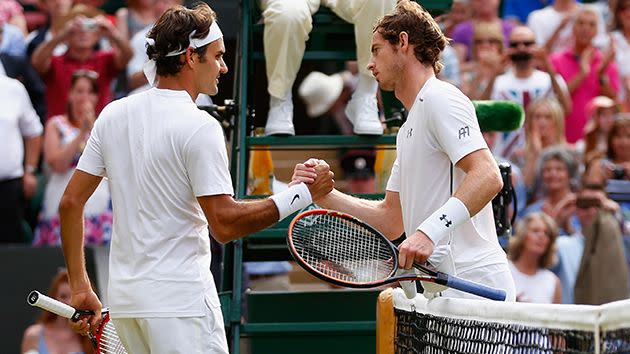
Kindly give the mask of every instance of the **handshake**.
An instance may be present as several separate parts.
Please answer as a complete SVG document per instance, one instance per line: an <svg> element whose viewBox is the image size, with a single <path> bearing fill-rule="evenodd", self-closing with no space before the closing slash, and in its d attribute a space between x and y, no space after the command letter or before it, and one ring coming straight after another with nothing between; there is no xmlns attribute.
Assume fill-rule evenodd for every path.
<svg viewBox="0 0 630 354"><path fill-rule="evenodd" d="M313 202L325 196L333 190L334 186L334 174L330 169L330 167L326 161L318 159L312 158L302 163L300 163L295 166L293 175L289 187L303 182L306 184L310 192Z"/></svg>

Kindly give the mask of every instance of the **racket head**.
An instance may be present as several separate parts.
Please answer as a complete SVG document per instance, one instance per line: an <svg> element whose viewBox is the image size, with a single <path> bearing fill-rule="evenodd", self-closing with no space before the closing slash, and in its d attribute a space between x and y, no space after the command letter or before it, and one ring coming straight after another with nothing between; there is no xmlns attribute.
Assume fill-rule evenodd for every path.
<svg viewBox="0 0 630 354"><path fill-rule="evenodd" d="M287 239L289 250L296 262L311 274L323 280L343 287L360 288L368 288L382 285L395 275L398 263L398 257L395 247L385 236L368 224L348 214L336 211L323 209L313 209L301 213L294 218L289 227Z"/></svg>
<svg viewBox="0 0 630 354"><path fill-rule="evenodd" d="M97 329L94 333L90 333L90 338L97 354L127 354L126 350L123 345L117 333L108 311L108 309L104 309L102 312L101 320Z"/></svg>

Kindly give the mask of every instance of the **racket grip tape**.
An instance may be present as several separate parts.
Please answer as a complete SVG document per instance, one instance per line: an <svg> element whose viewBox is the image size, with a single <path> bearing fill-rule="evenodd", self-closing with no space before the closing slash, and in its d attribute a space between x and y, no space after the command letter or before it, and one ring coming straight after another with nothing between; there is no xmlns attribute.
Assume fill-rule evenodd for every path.
<svg viewBox="0 0 630 354"><path fill-rule="evenodd" d="M438 283L448 286L448 287L489 299L499 301L505 301L506 293L503 289L497 289L460 278L448 275L443 273L438 273Z"/></svg>
<svg viewBox="0 0 630 354"><path fill-rule="evenodd" d="M78 321L80 317L86 315L93 314L93 311L85 311L77 310L70 306L62 302L47 296L37 291L31 291L27 298L27 302L32 306L38 307L62 317L70 319L73 321Z"/></svg>

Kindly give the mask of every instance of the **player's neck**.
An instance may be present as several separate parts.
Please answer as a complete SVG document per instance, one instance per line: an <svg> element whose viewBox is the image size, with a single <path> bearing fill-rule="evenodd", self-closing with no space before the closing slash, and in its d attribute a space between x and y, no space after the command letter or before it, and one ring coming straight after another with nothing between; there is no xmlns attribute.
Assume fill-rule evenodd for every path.
<svg viewBox="0 0 630 354"><path fill-rule="evenodd" d="M427 67L418 62L407 66L405 72L401 75L401 79L395 87L395 95L403 104L406 110L410 110L418 94L427 81L431 78L435 76L434 69L431 67Z"/></svg>
<svg viewBox="0 0 630 354"><path fill-rule="evenodd" d="M195 101L199 93L195 88L193 84L194 81L184 75L179 74L172 76L160 76L156 87L159 89L164 89L178 91L186 91L191 97L193 101Z"/></svg>

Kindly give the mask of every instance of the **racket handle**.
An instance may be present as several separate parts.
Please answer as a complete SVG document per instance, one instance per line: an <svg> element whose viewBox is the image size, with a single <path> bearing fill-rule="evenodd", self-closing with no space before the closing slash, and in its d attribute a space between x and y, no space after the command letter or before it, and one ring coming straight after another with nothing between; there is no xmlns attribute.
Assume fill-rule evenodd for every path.
<svg viewBox="0 0 630 354"><path fill-rule="evenodd" d="M441 283L451 288L493 300L500 301L505 301L506 293L504 290L491 287L442 273L438 273L438 283Z"/></svg>
<svg viewBox="0 0 630 354"><path fill-rule="evenodd" d="M72 307L62 302L47 296L37 291L31 291L27 298L27 302L32 306L38 307L53 313L59 316L70 319L73 321L78 321L81 316L94 313L92 311L88 311L76 310Z"/></svg>

